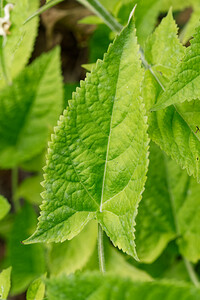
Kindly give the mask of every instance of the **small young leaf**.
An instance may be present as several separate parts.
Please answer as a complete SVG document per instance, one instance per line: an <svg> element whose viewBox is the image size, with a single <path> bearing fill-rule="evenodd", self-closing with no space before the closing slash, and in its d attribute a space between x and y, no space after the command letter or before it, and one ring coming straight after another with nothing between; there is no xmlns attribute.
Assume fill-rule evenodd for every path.
<svg viewBox="0 0 200 300"><path fill-rule="evenodd" d="M172 9L170 9L167 16L163 18L160 24L150 36L147 41L145 47L145 57L149 64L154 66L159 73L161 65L173 70L171 72L171 74L174 70L174 66L179 62L181 57L185 54L185 48L181 44L178 39L177 32L178 34L178 29L172 15ZM167 41L168 47L166 47L166 39Z"/></svg>
<svg viewBox="0 0 200 300"><path fill-rule="evenodd" d="M81 82L81 88L74 94L68 108L60 118L50 145L47 162L44 186L46 190L43 195L44 200L37 230L33 236L28 239L25 243L48 241L53 241L57 242L72 238L77 235L90 220L96 217L114 244L127 253L136 257L134 238L134 221L146 178L146 174L148 162L148 141L146 120L144 108L140 94L143 72L139 58L137 42L134 25L132 19L109 49L103 61L98 61L96 68L87 76L85 82Z"/></svg>
<svg viewBox="0 0 200 300"><path fill-rule="evenodd" d="M39 278L32 282L27 291L26 295L26 299L29 300L42 300L44 299L45 289L44 278Z"/></svg>
<svg viewBox="0 0 200 300"><path fill-rule="evenodd" d="M95 249L97 241L97 225L95 221L91 221L74 239L70 241L66 241L61 244L51 244L49 248L48 255L48 265L51 276L56 276L64 273L67 275L83 268L88 261Z"/></svg>
<svg viewBox="0 0 200 300"><path fill-rule="evenodd" d="M181 103L185 101L189 101L200 98L200 27L198 27L194 36L194 38L191 42L191 46L186 49L186 53L182 61L178 64L174 74L170 80L166 90L151 110L159 110L164 108L173 104Z"/></svg>
<svg viewBox="0 0 200 300"><path fill-rule="evenodd" d="M54 299L63 300L67 299L70 300L83 300L87 299L94 300L98 299L105 300L142 300L147 299L158 300L156 299L171 300L183 299L198 300L200 297L200 288L188 284L180 283L173 283L161 281L147 282L135 282L128 279L123 279L110 274L104 276L99 273L85 273L87 274L73 275L54 279L46 280L47 288L47 295L49 300L56 300Z"/></svg>
<svg viewBox="0 0 200 300"><path fill-rule="evenodd" d="M4 270L0 273L0 299L4 300L7 299L9 292L11 284L10 280L11 272L12 268L10 267Z"/></svg>
<svg viewBox="0 0 200 300"><path fill-rule="evenodd" d="M63 93L62 88L62 80L60 72L59 53L59 49L55 47L55 49L39 58L23 71L14 81L12 86L7 87L0 91L0 166L4 168L9 168L17 166L21 163L30 159L40 153L44 148L50 132L51 128L54 124L61 110Z"/></svg>
<svg viewBox="0 0 200 300"><path fill-rule="evenodd" d="M7 214L9 212L10 208L11 207L6 198L4 198L1 194L0 196L0 220L4 218Z"/></svg>

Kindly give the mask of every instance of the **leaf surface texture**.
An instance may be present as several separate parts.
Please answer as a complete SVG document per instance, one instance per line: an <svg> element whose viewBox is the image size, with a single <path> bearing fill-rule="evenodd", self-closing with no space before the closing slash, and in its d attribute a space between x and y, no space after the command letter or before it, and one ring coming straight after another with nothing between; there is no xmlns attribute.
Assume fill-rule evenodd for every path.
<svg viewBox="0 0 200 300"><path fill-rule="evenodd" d="M148 162L148 139L145 112L141 97L141 83L143 76L143 72L139 58L137 41L132 20L116 39L114 44L110 46L108 52L104 57L103 61L98 61L96 66L73 95L73 100L69 102L69 107L60 118L49 147L44 186L46 190L43 195L44 201L37 231L27 242L50 241L57 242L72 238L79 233L90 220L96 218L100 223L114 244L136 258L134 239L134 220L137 213L137 208L144 187Z"/></svg>

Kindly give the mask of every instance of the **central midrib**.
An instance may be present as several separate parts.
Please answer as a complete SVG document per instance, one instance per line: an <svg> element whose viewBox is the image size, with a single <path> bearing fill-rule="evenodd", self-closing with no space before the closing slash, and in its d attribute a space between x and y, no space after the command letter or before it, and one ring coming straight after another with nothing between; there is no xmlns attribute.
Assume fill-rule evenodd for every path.
<svg viewBox="0 0 200 300"><path fill-rule="evenodd" d="M111 114L110 125L108 138L107 147L105 163L103 176L102 189L100 205L100 212L102 212L103 201L104 191L105 181L107 165L109 151L110 143L110 139L112 128L113 114L115 103L116 93L118 84L120 69L121 62L121 58L123 54L124 44L123 46L119 62L119 64L117 76L115 91L113 103Z"/></svg>

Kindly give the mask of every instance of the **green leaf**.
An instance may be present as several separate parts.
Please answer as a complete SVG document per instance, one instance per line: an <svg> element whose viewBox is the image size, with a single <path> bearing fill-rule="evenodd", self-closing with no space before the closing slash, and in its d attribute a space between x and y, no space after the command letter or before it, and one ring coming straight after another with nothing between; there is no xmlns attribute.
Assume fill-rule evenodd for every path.
<svg viewBox="0 0 200 300"><path fill-rule="evenodd" d="M172 9L170 9L167 16L163 18L159 26L155 30L153 34L149 37L145 46L145 50L144 54L146 59L150 65L153 65L156 70L162 72L161 66L166 66L164 67L171 70L171 75L174 70L174 66L179 62L181 57L185 54L185 48L181 44L178 39L177 32L178 34L178 29L172 15ZM166 47L166 39L167 41L168 47Z"/></svg>
<svg viewBox="0 0 200 300"><path fill-rule="evenodd" d="M41 204L42 200L42 198L40 194L42 193L43 189L41 185L43 178L41 174L39 175L33 176L25 179L17 189L16 193L16 197L17 199L22 198L29 202L30 203L38 205Z"/></svg>
<svg viewBox="0 0 200 300"><path fill-rule="evenodd" d="M47 288L47 296L49 300L59 299L60 300L64 299L75 300L83 300L87 299L94 300L98 299L105 300L122 300L120 299L129 300L159 299L168 300L187 299L194 300L198 300L200 296L200 289L191 285L182 283L158 282L160 281L150 282L134 282L130 280L117 277L109 274L104 276L98 273L85 273L87 274L73 275L67 277L63 277L55 279L46 280Z"/></svg>
<svg viewBox="0 0 200 300"><path fill-rule="evenodd" d="M111 272L116 275L117 273L120 277L129 278L135 281L152 281L153 279L148 273L144 271L137 268L128 262L127 257L121 253L116 249L115 249L109 244L105 252L106 262L106 272Z"/></svg>
<svg viewBox="0 0 200 300"><path fill-rule="evenodd" d="M43 278L39 278L32 282L27 291L26 295L26 299L29 300L42 300L44 299L45 289L44 279Z"/></svg>
<svg viewBox="0 0 200 300"><path fill-rule="evenodd" d="M175 219L178 237L177 242L179 249L180 253L185 257L192 262L196 263L200 258L200 227L199 223L200 213L200 201L199 197L200 193L200 185L191 177L186 177L186 175L179 167L175 165L173 161L168 160L167 165L167 171L169 175L169 189L172 196L173 213Z"/></svg>
<svg viewBox="0 0 200 300"><path fill-rule="evenodd" d="M49 248L48 255L48 265L50 273L53 277L64 273L67 275L83 268L90 258L96 246L97 238L97 226L96 222L92 221L83 229L83 231L71 241L66 241L60 244L51 244Z"/></svg>
<svg viewBox="0 0 200 300"><path fill-rule="evenodd" d="M4 270L0 273L0 299L4 299L3 300L7 299L9 292L11 284L10 280L11 272L12 268L10 267Z"/></svg>
<svg viewBox="0 0 200 300"><path fill-rule="evenodd" d="M36 11L31 14L30 13L24 21L25 25L26 24L33 19L41 14L45 11L54 6L60 3L61 2L63 2L63 0L50 0L45 2L47 3L44 5Z"/></svg>
<svg viewBox="0 0 200 300"><path fill-rule="evenodd" d="M102 19L97 16L93 15L88 15L90 16L87 16L82 19L78 21L78 24L87 24L98 25L103 23Z"/></svg>
<svg viewBox="0 0 200 300"><path fill-rule="evenodd" d="M79 85L79 83L68 83L64 85L64 107L65 109L68 105L68 101L72 99L72 93L76 91L76 89Z"/></svg>
<svg viewBox="0 0 200 300"><path fill-rule="evenodd" d="M7 264L12 266L12 286L11 293L16 294L24 292L29 284L35 279L40 276L45 272L45 268L44 249L42 245L34 245L26 246L21 243L21 241L31 234L34 230L36 225L36 215L34 210L29 204L25 204L20 212L16 215L12 230L8 240L7 251Z"/></svg>
<svg viewBox="0 0 200 300"><path fill-rule="evenodd" d="M170 80L165 92L163 94L158 100L158 101L151 110L157 110L162 109L173 104L181 103L185 101L189 101L200 98L200 27L198 27L194 36L194 38L191 42L191 46L186 49L186 53L182 61L177 67L174 74Z"/></svg>
<svg viewBox="0 0 200 300"><path fill-rule="evenodd" d="M182 168L186 169L189 175L193 175L199 183L200 179L200 166L199 164L200 150L199 133L195 134L195 130L196 126L191 126L188 121L188 114L190 117L190 121L196 115L198 118L198 104L195 113L190 110L184 112L185 102L180 106L182 106L182 110L177 105L176 108L172 106L160 111L150 113L149 118L149 134L151 138L156 144L176 161ZM146 99L147 107L150 109L158 96L160 92L160 88L157 82L152 76L148 70L145 76L145 81L149 81L149 88L144 93L146 96L145 101ZM198 123L197 126L200 122L200 119Z"/></svg>
<svg viewBox="0 0 200 300"><path fill-rule="evenodd" d="M122 25L117 22L117 21L103 5L97 0L76 0L79 2L83 5L88 8L103 20L106 25L113 31L120 32L121 28L122 30Z"/></svg>
<svg viewBox="0 0 200 300"><path fill-rule="evenodd" d="M8 213L11 207L6 198L1 195L0 196L0 220L4 218Z"/></svg>
<svg viewBox="0 0 200 300"><path fill-rule="evenodd" d="M63 93L62 88L62 80L60 72L59 53L59 49L55 47L55 49L39 58L28 67L14 80L13 85L6 88L0 91L0 166L4 168L10 168L18 165L23 162L32 158L41 152L45 147L51 128L54 124L61 110Z"/></svg>
<svg viewBox="0 0 200 300"><path fill-rule="evenodd" d="M161 8L163 12L167 11L170 7L173 7L174 12L175 11L179 11L184 10L184 9L192 6L193 8L194 6L199 1L197 0L175 0L177 1L171 0L162 0L162 6Z"/></svg>
<svg viewBox="0 0 200 300"><path fill-rule="evenodd" d="M12 25L10 29L10 35L7 36L6 41L5 47L2 48L4 62L9 78L14 78L24 67L27 63L33 50L33 47L37 32L38 23L39 21L37 17L31 24L22 25L27 17L37 9L39 5L39 0L33 0L32 1L26 0L13 0L11 1L14 5L14 9L10 12L11 18L11 23ZM5 84L3 77L3 70L4 69L0 68L0 82L1 88Z"/></svg>
<svg viewBox="0 0 200 300"><path fill-rule="evenodd" d="M150 152L150 162L145 189L142 200L139 207L138 214L136 218L136 246L139 259L143 262L148 263L152 263L162 252L169 242L177 236L176 231L172 210L170 199L170 193L168 186L166 170L165 155L154 143L151 143Z"/></svg>
<svg viewBox="0 0 200 300"><path fill-rule="evenodd" d="M153 30L156 24L157 18L161 9L162 3L160 0L140 0L137 5L136 12L136 22L137 34L140 45L143 46L148 36Z"/></svg>
<svg viewBox="0 0 200 300"><path fill-rule="evenodd" d="M195 113L192 113L192 108L190 107L188 111L183 110L187 102L180 105L172 106L161 111L153 112L149 113L148 123L149 121L149 134L152 140L159 145L161 149L165 151L169 155L183 168L187 169L188 174L194 176L199 182L199 157L200 153L199 134L195 134L196 128L195 124L190 124L190 120L197 121L198 112L198 104L195 109ZM143 85L143 99L144 99L147 111L149 111L154 104L156 100L162 92L162 86L161 81L165 83L170 80L169 79L173 70L167 67L172 63L167 60L162 60L163 65L159 66L162 67L162 75L158 78L159 73L152 67L151 73L148 69L145 74ZM175 64L175 60L183 58L179 49L180 45L174 41L173 45L176 45L177 50L172 51L169 57L171 62L172 60ZM165 47L168 48L170 44L170 30L164 41ZM180 57L174 58L179 52ZM156 62L156 57L151 58ZM175 39L178 38L173 34ZM153 72L154 78L152 75Z"/></svg>
<svg viewBox="0 0 200 300"><path fill-rule="evenodd" d="M148 162L148 141L146 120L144 108L140 95L143 72L139 57L134 25L132 21L117 38L104 57L104 61L98 61L97 65L87 77L85 82L81 82L81 87L73 96L73 100L69 102L69 107L60 118L50 145L47 162L44 186L46 190L43 195L44 200L37 230L33 236L28 239L25 243L48 241L53 241L57 242L72 238L77 235L90 220L96 217L114 244L136 258L134 239L134 221L146 178L146 174Z"/></svg>

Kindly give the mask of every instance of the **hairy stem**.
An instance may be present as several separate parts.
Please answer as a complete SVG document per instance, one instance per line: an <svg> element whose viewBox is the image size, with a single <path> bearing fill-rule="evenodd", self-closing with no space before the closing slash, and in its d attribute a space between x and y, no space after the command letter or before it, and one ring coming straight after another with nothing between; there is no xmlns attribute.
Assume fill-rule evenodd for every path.
<svg viewBox="0 0 200 300"><path fill-rule="evenodd" d="M183 260L187 271L191 281L195 286L199 286L199 280L195 271L191 263L184 257L183 256Z"/></svg>
<svg viewBox="0 0 200 300"><path fill-rule="evenodd" d="M19 198L16 195L17 188L18 184L18 168L13 168L12 171L12 200L14 207L15 211L17 212L19 210L20 206Z"/></svg>
<svg viewBox="0 0 200 300"><path fill-rule="evenodd" d="M102 228L100 224L98 224L98 250L99 264L99 268L102 273L105 273L105 264L104 253L103 236L103 232Z"/></svg>

